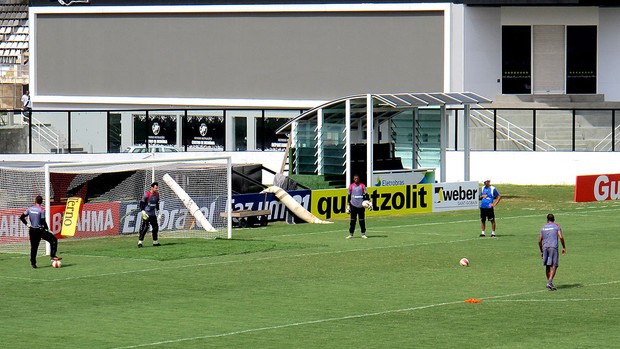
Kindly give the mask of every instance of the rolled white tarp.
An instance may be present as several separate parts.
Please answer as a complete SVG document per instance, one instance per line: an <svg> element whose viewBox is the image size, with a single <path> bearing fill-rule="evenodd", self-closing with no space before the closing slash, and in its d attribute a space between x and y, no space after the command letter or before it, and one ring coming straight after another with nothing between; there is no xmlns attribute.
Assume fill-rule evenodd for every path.
<svg viewBox="0 0 620 349"><path fill-rule="evenodd" d="M166 173L163 177L163 181L169 186L183 203L189 211L190 213L203 228L207 231L216 231L216 230L202 213L197 205L169 174Z"/></svg>
<svg viewBox="0 0 620 349"><path fill-rule="evenodd" d="M266 193L272 193L294 214L301 219L309 223L322 224L331 224L334 222L326 221L322 220L318 218L311 213L302 206L283 189L277 186L270 186L261 192L261 194Z"/></svg>

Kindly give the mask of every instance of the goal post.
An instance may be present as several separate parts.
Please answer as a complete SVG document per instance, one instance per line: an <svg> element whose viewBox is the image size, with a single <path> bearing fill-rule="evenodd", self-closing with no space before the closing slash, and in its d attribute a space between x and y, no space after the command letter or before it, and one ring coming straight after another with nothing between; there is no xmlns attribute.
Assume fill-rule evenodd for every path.
<svg viewBox="0 0 620 349"><path fill-rule="evenodd" d="M27 243L28 233L26 228L16 224L21 213L32 204L37 195L43 196L47 222L54 235L60 236L66 204L70 198L80 197L83 203L78 215L75 238L137 234L141 221L139 202L154 180L159 182L160 200L160 240L167 237L232 238L231 202L232 196L232 163L230 157L186 157L180 158L126 160L122 161L49 163L36 168L0 168L0 184L4 189L18 185L19 190L0 197L0 251L3 244L20 240ZM211 231L204 230L180 198L162 179L166 173L191 199L201 213L212 226ZM3 232L2 219L6 220L7 231Z"/></svg>

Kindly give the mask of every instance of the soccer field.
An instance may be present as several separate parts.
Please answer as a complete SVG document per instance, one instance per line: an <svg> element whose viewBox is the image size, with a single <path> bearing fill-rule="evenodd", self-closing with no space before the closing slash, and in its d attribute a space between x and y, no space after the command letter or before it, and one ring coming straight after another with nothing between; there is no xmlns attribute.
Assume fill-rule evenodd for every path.
<svg viewBox="0 0 620 349"><path fill-rule="evenodd" d="M234 240L160 239L164 246L152 248L149 235L143 249L136 248L136 236L59 242L59 255L63 257L63 268L54 269L40 256L38 270L31 269L27 254L0 253L1 341L3 348L405 348L539 348L545 346L561 348L604 348L620 347L620 236L617 223L620 206L619 202L572 203L573 187L496 185L504 197L496 210L498 238L480 238L478 210L390 217L367 217L368 239L361 239L358 227L354 239L345 239L349 222L341 219L330 225L274 223L266 227L234 230ZM537 243L538 232L550 211L564 230L568 255L560 257L555 293L548 291ZM459 258L468 257L470 267L460 267ZM471 298L481 299L480 303L463 302Z"/></svg>

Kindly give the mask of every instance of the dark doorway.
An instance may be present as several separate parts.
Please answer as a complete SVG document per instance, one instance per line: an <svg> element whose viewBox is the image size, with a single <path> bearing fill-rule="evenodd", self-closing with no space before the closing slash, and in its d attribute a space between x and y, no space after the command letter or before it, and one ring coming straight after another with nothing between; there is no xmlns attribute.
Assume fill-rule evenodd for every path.
<svg viewBox="0 0 620 349"><path fill-rule="evenodd" d="M531 94L531 26L502 26L502 94Z"/></svg>
<svg viewBox="0 0 620 349"><path fill-rule="evenodd" d="M566 92L569 94L592 94L596 93L597 68L597 26L567 26L566 71Z"/></svg>

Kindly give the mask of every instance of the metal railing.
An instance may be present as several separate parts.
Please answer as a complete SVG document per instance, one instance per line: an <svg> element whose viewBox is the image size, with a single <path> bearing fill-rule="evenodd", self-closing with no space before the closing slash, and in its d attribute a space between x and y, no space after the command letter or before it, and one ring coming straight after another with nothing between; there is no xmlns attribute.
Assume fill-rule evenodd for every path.
<svg viewBox="0 0 620 349"><path fill-rule="evenodd" d="M535 145L534 144L534 135L504 118L491 112L492 111L481 109L472 109L470 113L470 117L486 127L493 129L497 128L497 134L525 149L530 151L536 148L536 150L549 151L556 151L557 149L552 145L537 137Z"/></svg>
<svg viewBox="0 0 620 349"><path fill-rule="evenodd" d="M620 125L618 125L604 138L598 143L594 146L593 150L596 151L606 152L607 151L612 151L613 147L612 146L613 144L614 134L618 134L620 130ZM616 144L620 143L618 139L616 139L615 142Z"/></svg>
<svg viewBox="0 0 620 349"><path fill-rule="evenodd" d="M32 121L32 140L36 142L43 150L49 153L54 153L54 149L56 154L62 152L62 138L54 129L38 120L31 115Z"/></svg>

